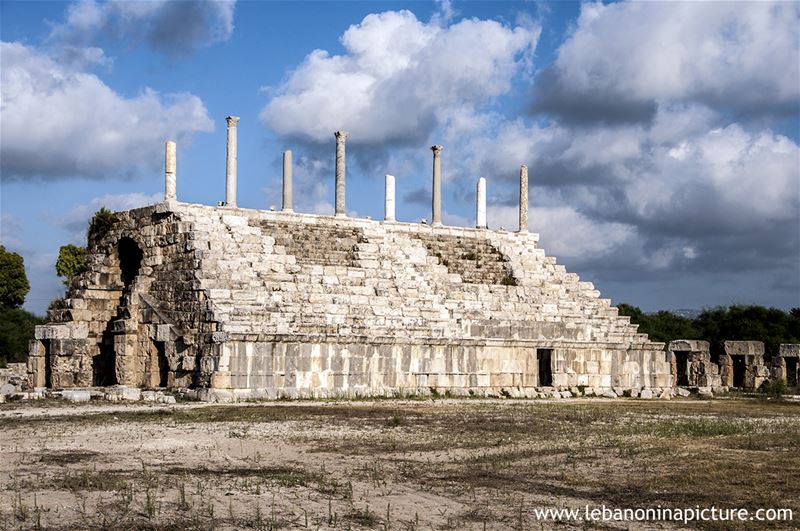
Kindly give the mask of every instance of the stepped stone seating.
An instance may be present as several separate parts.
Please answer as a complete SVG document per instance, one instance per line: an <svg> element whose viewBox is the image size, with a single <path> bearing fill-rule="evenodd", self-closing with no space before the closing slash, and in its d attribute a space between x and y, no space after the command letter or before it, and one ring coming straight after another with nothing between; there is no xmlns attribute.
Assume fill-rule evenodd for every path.
<svg viewBox="0 0 800 531"><path fill-rule="evenodd" d="M433 388L488 393L506 389L593 387L600 389L658 387L672 385L671 365L661 343L652 343L588 283L582 281L537 247L538 235L230 208L220 208L171 202L115 214L115 222L92 242L88 256L89 267L70 287L65 308L51 314L53 322L37 329L37 338L31 345L30 378L38 385L69 386L111 381L140 386L193 387L209 400L269 396L318 396L396 393ZM141 261L131 266L120 252L123 239L133 241L141 252ZM127 284L122 272L135 266L136 278Z"/></svg>
<svg viewBox="0 0 800 531"><path fill-rule="evenodd" d="M439 259L439 263L447 267L448 271L460 275L465 283L516 285L516 281L507 265L507 261L499 251L486 241L472 238L436 236L421 233L414 236L422 241L429 253Z"/></svg>

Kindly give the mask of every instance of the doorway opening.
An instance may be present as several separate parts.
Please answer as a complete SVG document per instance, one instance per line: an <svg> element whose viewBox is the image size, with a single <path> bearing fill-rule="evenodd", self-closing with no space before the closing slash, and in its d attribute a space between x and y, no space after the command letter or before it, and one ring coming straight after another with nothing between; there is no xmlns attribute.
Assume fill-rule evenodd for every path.
<svg viewBox="0 0 800 531"><path fill-rule="evenodd" d="M93 383L94 386L109 386L117 384L116 369L116 355L114 342L113 325L113 318L107 325L106 329L102 334L101 340L99 344L99 354L94 355L92 359Z"/></svg>
<svg viewBox="0 0 800 531"><path fill-rule="evenodd" d="M52 388L52 363L53 359L51 356L51 341L48 339L42 339L41 342L44 348L45 364L45 387Z"/></svg>
<svg viewBox="0 0 800 531"><path fill-rule="evenodd" d="M733 372L733 387L739 388L743 388L745 384L746 365L745 356L741 355L732 356Z"/></svg>
<svg viewBox="0 0 800 531"><path fill-rule="evenodd" d="M676 365L675 384L678 386L689 386L688 367L688 361L690 353L689 351L674 351Z"/></svg>
<svg viewBox="0 0 800 531"><path fill-rule="evenodd" d="M130 238L126 237L121 239L118 244L118 254L123 284L125 292L129 291L131 285L138 274L143 257L143 253L134 240Z"/></svg>
<svg viewBox="0 0 800 531"><path fill-rule="evenodd" d="M538 386L543 387L552 386L552 349L537 349L536 353L538 364Z"/></svg>
<svg viewBox="0 0 800 531"><path fill-rule="evenodd" d="M169 362L166 356L165 347L165 343L160 341L154 342L157 353L157 363L159 379L159 383L158 386L162 388L168 387Z"/></svg>
<svg viewBox="0 0 800 531"><path fill-rule="evenodd" d="M786 357L788 358L784 358L786 365L787 387L796 387L798 384L798 358L790 358Z"/></svg>

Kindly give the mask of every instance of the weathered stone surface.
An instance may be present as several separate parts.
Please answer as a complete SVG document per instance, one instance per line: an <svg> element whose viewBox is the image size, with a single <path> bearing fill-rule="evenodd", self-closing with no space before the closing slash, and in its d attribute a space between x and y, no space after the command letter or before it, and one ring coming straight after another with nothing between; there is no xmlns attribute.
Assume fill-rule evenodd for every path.
<svg viewBox="0 0 800 531"><path fill-rule="evenodd" d="M652 399L654 395L653 396L653 391L649 389L643 389L640 394L640 398L645 399Z"/></svg>
<svg viewBox="0 0 800 531"><path fill-rule="evenodd" d="M90 391L86 390L76 389L70 390L65 390L61 392L61 396L65 399L72 402L88 402L91 398Z"/></svg>
<svg viewBox="0 0 800 531"><path fill-rule="evenodd" d="M691 395L690 391L684 388L680 387L679 386L676 390L677 395L684 397L687 397Z"/></svg>

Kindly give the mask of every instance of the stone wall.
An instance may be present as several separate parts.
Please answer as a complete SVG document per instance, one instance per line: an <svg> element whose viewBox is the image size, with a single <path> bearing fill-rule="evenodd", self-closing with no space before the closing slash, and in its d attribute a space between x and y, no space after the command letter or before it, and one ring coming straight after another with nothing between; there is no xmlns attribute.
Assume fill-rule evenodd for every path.
<svg viewBox="0 0 800 531"><path fill-rule="evenodd" d="M641 388L671 386L671 360L661 344L651 342L587 282L583 282L537 247L537 234L495 231L182 204L171 202L116 214L113 224L90 243L87 271L73 281L63 310L50 312L51 323L37 328L28 367L33 385L59 387L119 384L141 387L196 387L235 395L284 392L317 395L384 393L388 390L429 388L475 390L541 386L540 366L553 387ZM548 355L548 368L539 363Z"/></svg>

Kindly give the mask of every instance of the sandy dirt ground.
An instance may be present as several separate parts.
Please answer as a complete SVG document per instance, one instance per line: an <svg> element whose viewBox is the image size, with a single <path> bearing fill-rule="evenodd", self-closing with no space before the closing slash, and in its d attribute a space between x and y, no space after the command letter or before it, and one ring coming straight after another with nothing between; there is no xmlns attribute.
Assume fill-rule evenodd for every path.
<svg viewBox="0 0 800 531"><path fill-rule="evenodd" d="M0 529L609 529L798 529L800 518L800 404L759 400L683 400L661 401L578 399L558 401L494 400L427 400L350 402L304 401L233 405L181 403L174 406L93 402L78 405L57 401L2 404L0 412ZM595 508L685 507L792 508L795 520L768 523L694 522L589 522L537 518L537 509Z"/></svg>

